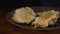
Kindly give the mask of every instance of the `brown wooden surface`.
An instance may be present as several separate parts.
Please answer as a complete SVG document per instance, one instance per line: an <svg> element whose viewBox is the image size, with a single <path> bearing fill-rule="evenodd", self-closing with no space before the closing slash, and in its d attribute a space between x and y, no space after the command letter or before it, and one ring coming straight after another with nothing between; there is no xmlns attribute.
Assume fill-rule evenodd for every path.
<svg viewBox="0 0 60 34"><path fill-rule="evenodd" d="M15 8L10 8L12 7L8 8L1 8L0 11L0 34L60 34L60 29L57 29L45 31L38 30L40 31L36 30L26 29L19 27L17 27L12 24L11 24L7 21L5 17L8 12L13 10Z"/></svg>

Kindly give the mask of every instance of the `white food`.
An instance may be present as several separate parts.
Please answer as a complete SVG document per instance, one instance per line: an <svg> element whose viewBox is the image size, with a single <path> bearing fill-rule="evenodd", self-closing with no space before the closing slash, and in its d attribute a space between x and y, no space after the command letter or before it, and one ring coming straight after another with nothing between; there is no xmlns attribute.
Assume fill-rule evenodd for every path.
<svg viewBox="0 0 60 34"><path fill-rule="evenodd" d="M36 14L35 13L31 8L27 7L23 7L19 9L16 9L14 14L12 18L15 22L20 23L27 23L28 24L35 18Z"/></svg>

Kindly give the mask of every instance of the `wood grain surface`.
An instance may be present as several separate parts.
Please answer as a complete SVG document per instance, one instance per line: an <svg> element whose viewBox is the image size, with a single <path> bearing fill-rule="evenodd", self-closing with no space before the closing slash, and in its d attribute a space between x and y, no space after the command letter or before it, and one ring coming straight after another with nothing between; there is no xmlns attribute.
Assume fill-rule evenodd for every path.
<svg viewBox="0 0 60 34"><path fill-rule="evenodd" d="M60 34L60 28L58 29L50 30L44 31L38 30L26 29L19 27L16 26L12 24L7 21L5 15L6 17L7 13L17 8L7 7L8 8L4 7L6 8L1 8L0 11L0 34Z"/></svg>

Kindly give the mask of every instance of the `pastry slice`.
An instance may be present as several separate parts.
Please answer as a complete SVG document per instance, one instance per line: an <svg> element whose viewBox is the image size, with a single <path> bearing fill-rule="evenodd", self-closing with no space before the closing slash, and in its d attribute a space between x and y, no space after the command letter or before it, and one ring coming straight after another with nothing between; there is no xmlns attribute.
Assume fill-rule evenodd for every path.
<svg viewBox="0 0 60 34"><path fill-rule="evenodd" d="M32 24L32 26L33 24L36 29L36 27L40 27L44 28L48 27L49 23L51 26L51 24L55 24L51 22L53 18L54 19L59 17L56 17L58 13L59 12L56 12L53 10L44 12L40 15L39 14L39 18L38 16Z"/></svg>

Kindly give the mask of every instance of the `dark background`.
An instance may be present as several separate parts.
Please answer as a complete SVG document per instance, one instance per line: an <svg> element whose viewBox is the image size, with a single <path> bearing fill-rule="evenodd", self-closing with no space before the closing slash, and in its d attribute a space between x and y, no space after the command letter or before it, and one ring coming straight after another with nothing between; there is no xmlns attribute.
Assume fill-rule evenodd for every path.
<svg viewBox="0 0 60 34"><path fill-rule="evenodd" d="M31 6L60 6L60 1L58 0L0 0L1 7L2 6L22 6L26 5Z"/></svg>
<svg viewBox="0 0 60 34"><path fill-rule="evenodd" d="M51 6L56 7L60 7L60 1L58 0L0 0L0 8L3 7L15 7L28 6Z"/></svg>

